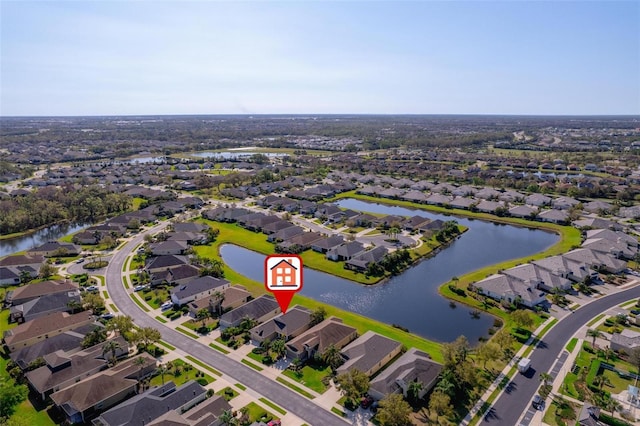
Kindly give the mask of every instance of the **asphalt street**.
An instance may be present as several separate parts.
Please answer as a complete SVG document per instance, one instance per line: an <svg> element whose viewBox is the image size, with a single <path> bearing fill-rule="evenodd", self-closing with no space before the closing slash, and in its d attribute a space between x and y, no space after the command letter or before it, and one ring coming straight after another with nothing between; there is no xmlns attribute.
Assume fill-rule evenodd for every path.
<svg viewBox="0 0 640 426"><path fill-rule="evenodd" d="M121 313L131 316L135 324L140 327L154 327L161 332L163 340L197 358L269 399L287 411L292 413L313 425L344 425L348 423L304 397L234 360L160 323L141 310L130 298L121 282L121 272L127 256L135 247L143 241L144 234L139 234L114 255L109 264L106 271L106 282L110 297ZM153 232L159 231L163 225L153 228Z"/></svg>
<svg viewBox="0 0 640 426"><path fill-rule="evenodd" d="M530 402L540 386L540 373L550 371L556 360L563 350L572 336L595 316L630 299L640 297L640 285L630 289L601 298L581 307L558 323L546 334L538 346L529 357L532 361L532 367L528 375L517 374L512 381L511 391L503 393L486 415L480 424L496 426L500 425L511 426L516 425L522 413L529 408ZM533 414L529 411L521 424L527 425ZM557 375L557 367L553 370Z"/></svg>

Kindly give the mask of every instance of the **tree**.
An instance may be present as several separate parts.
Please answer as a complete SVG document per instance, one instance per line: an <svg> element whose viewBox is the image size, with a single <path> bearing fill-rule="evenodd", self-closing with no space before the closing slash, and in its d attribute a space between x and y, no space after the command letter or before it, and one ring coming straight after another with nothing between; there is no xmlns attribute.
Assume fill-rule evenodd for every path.
<svg viewBox="0 0 640 426"><path fill-rule="evenodd" d="M453 408L451 402L451 398L446 394L437 390L432 393L429 402L429 410L435 413L437 421L441 416L450 416L453 412Z"/></svg>
<svg viewBox="0 0 640 426"><path fill-rule="evenodd" d="M108 353L110 352L111 353L111 357L109 361L114 365L117 363L116 353L120 348L121 350L121 345L115 340L109 340L103 345L102 350L102 354L103 356Z"/></svg>
<svg viewBox="0 0 640 426"><path fill-rule="evenodd" d="M534 325L534 321L529 312L524 310L516 310L511 314L511 318L518 328L529 328Z"/></svg>
<svg viewBox="0 0 640 426"><path fill-rule="evenodd" d="M167 364L159 364L158 368L157 369L157 373L161 375L162 386L163 385L165 384L165 374L169 373L168 372L168 369L166 365Z"/></svg>
<svg viewBox="0 0 640 426"><path fill-rule="evenodd" d="M233 412L230 410L225 410L220 416L219 418L222 424L228 426L236 426L239 424L238 420L234 417Z"/></svg>
<svg viewBox="0 0 640 426"><path fill-rule="evenodd" d="M142 375L144 368L147 364L147 360L146 356L139 356L133 360L133 365L138 368L137 375L137 379L139 384L140 384Z"/></svg>
<svg viewBox="0 0 640 426"><path fill-rule="evenodd" d="M26 385L20 385L12 383L8 381L4 381L0 385L0 418L6 418L11 416L14 412L16 406L27 399L28 389Z"/></svg>
<svg viewBox="0 0 640 426"><path fill-rule="evenodd" d="M82 297L82 301L85 308L91 310L95 315L105 309L105 302L103 298L99 294L95 293L85 292Z"/></svg>
<svg viewBox="0 0 640 426"><path fill-rule="evenodd" d="M497 333L495 334L492 340L494 342L502 349L503 355L503 359L508 360L512 358L513 354L512 347L515 341L513 335L506 330L502 329Z"/></svg>
<svg viewBox="0 0 640 426"><path fill-rule="evenodd" d="M477 357L483 361L483 368L487 369L486 368L487 362L498 360L500 358L502 351L501 347L497 343L491 342L487 342L480 345L477 350Z"/></svg>
<svg viewBox="0 0 640 426"><path fill-rule="evenodd" d="M311 314L310 319L311 319L310 323L310 327L311 327L318 324L323 321L326 317L326 309L322 306L320 306L314 310Z"/></svg>
<svg viewBox="0 0 640 426"><path fill-rule="evenodd" d="M73 299L68 302L67 301L67 306L71 312L71 314L73 314L77 311L81 309L82 309L83 305L78 300L74 299Z"/></svg>
<svg viewBox="0 0 640 426"><path fill-rule="evenodd" d="M241 321L239 325L239 326L243 331L247 331L255 327L258 323L255 319L248 317L250 316L245 316Z"/></svg>
<svg viewBox="0 0 640 426"><path fill-rule="evenodd" d="M467 357L469 350L469 346L468 341L465 336L460 336L453 342L444 344L442 350L445 363L445 367L454 367L459 364L465 361Z"/></svg>
<svg viewBox="0 0 640 426"><path fill-rule="evenodd" d="M113 331L117 333L122 336L127 336L134 326L132 318L129 316L118 315L111 319L107 322L106 327L108 331Z"/></svg>
<svg viewBox="0 0 640 426"><path fill-rule="evenodd" d="M274 340L271 345L271 352L273 352L276 360L282 358L286 353L286 344L283 338L279 338Z"/></svg>
<svg viewBox="0 0 640 426"><path fill-rule="evenodd" d="M598 338L602 336L602 334L599 330L595 329L588 329L586 332L586 336L592 338L592 346L595 347L595 343L597 337Z"/></svg>
<svg viewBox="0 0 640 426"><path fill-rule="evenodd" d="M376 417L382 426L403 426L411 424L410 416L412 412L410 405L402 398L402 395L393 393L386 396L380 401L378 412Z"/></svg>
<svg viewBox="0 0 640 426"><path fill-rule="evenodd" d="M211 301L215 301L215 308L217 312L218 316L218 317L222 315L222 304L225 299L225 295L224 293L219 291L215 291L211 300Z"/></svg>
<svg viewBox="0 0 640 426"><path fill-rule="evenodd" d="M422 382L418 380L415 380L410 382L407 388L407 395L409 398L413 403L417 403L420 398L420 394L424 388L424 386Z"/></svg>
<svg viewBox="0 0 640 426"><path fill-rule="evenodd" d="M357 403L360 397L369 390L369 377L364 373L359 370L354 368L336 377L335 381L340 386L340 391L347 399L353 403Z"/></svg>
<svg viewBox="0 0 640 426"><path fill-rule="evenodd" d="M597 375L594 379L593 381L594 385L598 387L601 391L604 385L609 386L610 386L611 382L606 376L602 375Z"/></svg>
<svg viewBox="0 0 640 426"><path fill-rule="evenodd" d="M540 379L545 387L553 380L553 378L549 373L543 372L540 375Z"/></svg>
<svg viewBox="0 0 640 426"><path fill-rule="evenodd" d="M161 335L160 331L152 327L145 327L138 330L135 334L135 341L140 342L146 349L151 343L156 343L161 340Z"/></svg>
<svg viewBox="0 0 640 426"><path fill-rule="evenodd" d="M82 347L87 348L101 343L106 340L106 330L102 327L95 327L92 331L86 334L82 342Z"/></svg>
<svg viewBox="0 0 640 426"><path fill-rule="evenodd" d="M201 309L197 311L196 318L202 322L201 324L201 328L204 329L207 320L210 316L210 312L208 308L201 308Z"/></svg>
<svg viewBox="0 0 640 426"><path fill-rule="evenodd" d="M39 270L39 276L44 279L48 279L49 278L57 273L57 268L46 262L41 265L41 266Z"/></svg>
<svg viewBox="0 0 640 426"><path fill-rule="evenodd" d="M324 363L331 368L332 372L335 374L337 368L344 363L344 359L343 359L339 349L335 345L331 344L325 350L322 354L321 358Z"/></svg>

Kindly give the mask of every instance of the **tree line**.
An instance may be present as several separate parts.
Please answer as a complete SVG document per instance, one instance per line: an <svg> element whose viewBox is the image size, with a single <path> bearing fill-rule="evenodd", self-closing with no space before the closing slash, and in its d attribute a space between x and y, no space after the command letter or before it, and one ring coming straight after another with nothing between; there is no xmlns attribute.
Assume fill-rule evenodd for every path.
<svg viewBox="0 0 640 426"><path fill-rule="evenodd" d="M32 192L26 195L0 201L0 234L8 234L26 231L55 224L64 221L76 222L91 221L108 216L128 211L132 205L131 197L124 194L114 193L98 186L89 186L78 188L71 186L67 186L60 188L46 187Z"/></svg>

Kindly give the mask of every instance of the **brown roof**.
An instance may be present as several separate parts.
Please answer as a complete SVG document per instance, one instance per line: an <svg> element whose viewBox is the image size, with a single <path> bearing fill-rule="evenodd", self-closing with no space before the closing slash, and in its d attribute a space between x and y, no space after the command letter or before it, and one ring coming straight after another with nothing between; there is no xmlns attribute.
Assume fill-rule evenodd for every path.
<svg viewBox="0 0 640 426"><path fill-rule="evenodd" d="M79 289L77 285L70 281L42 281L44 282L29 284L13 290L9 298L12 303L16 304L16 301L25 301L45 295L75 290Z"/></svg>
<svg viewBox="0 0 640 426"><path fill-rule="evenodd" d="M43 316L24 323L6 332L4 339L6 344L9 345L49 333L60 329L82 324L87 323L91 321L91 314L87 311L71 315L66 312L58 312Z"/></svg>
<svg viewBox="0 0 640 426"><path fill-rule="evenodd" d="M296 349L297 352L302 352L305 345L316 348L317 352L321 353L330 345L335 344L356 331L355 328L343 324L341 320L335 317L331 317L318 324L290 341L287 345Z"/></svg>
<svg viewBox="0 0 640 426"><path fill-rule="evenodd" d="M15 255L13 256L8 256L0 260L0 266L12 266L25 265L39 263L43 263L45 258L41 255Z"/></svg>
<svg viewBox="0 0 640 426"><path fill-rule="evenodd" d="M242 300L246 300L251 294L242 286L238 285L234 285L225 289L220 292L224 294L224 299L222 303L222 308L226 309L232 306L237 302ZM190 304L191 307L197 310L208 307L211 300L214 306L216 302L214 296L211 297L199 299L192 302Z"/></svg>
<svg viewBox="0 0 640 426"><path fill-rule="evenodd" d="M121 392L129 388L133 389L138 381L132 379L128 379L108 374L102 372L76 384L52 394L51 398L57 406L61 406L64 404L70 406L77 411L82 412L90 408L111 396Z"/></svg>

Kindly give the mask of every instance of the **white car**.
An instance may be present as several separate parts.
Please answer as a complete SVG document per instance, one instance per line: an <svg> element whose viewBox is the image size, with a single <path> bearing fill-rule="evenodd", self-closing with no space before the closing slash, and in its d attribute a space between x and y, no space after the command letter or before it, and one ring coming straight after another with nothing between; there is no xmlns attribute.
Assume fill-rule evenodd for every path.
<svg viewBox="0 0 640 426"><path fill-rule="evenodd" d="M132 289L137 292L138 291L145 290L143 289L147 288L147 285L137 285Z"/></svg>
<svg viewBox="0 0 640 426"><path fill-rule="evenodd" d="M165 302L164 302L160 307L162 311L164 311L172 308L173 306L173 302L169 301Z"/></svg>

